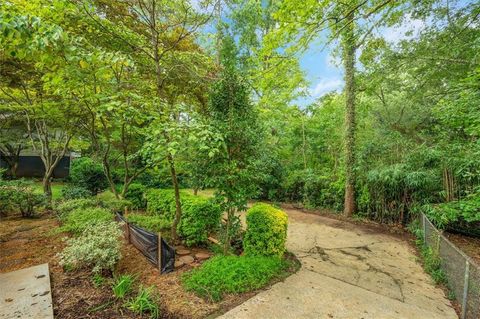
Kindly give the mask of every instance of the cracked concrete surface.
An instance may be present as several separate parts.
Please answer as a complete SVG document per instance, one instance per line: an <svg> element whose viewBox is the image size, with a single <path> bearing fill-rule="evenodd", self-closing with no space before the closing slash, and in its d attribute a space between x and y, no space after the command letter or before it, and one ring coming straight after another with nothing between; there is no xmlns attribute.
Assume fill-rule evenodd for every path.
<svg viewBox="0 0 480 319"><path fill-rule="evenodd" d="M258 294L244 303L224 314L220 318L373 318L443 319L458 318L454 310L441 289L436 287L417 261L412 248L402 240L385 234L380 234L361 227L319 216L308 214L292 209L285 209L289 216L289 225L287 247L302 262L302 268L283 282L275 284L269 289Z"/></svg>

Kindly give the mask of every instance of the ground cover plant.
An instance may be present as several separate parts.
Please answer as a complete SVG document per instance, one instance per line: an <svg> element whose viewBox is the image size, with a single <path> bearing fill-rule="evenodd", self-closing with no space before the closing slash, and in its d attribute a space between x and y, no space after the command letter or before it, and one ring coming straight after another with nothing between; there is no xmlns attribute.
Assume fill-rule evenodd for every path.
<svg viewBox="0 0 480 319"><path fill-rule="evenodd" d="M104 222L112 221L114 217L112 213L108 210L103 208L95 207L93 208L84 208L76 209L70 212L64 219L63 224L61 228L62 231L70 232L77 235L83 232L90 226L103 223Z"/></svg>
<svg viewBox="0 0 480 319"><path fill-rule="evenodd" d="M111 272L121 256L120 253L121 240L120 242L121 232L117 223L112 221L99 221L96 223L87 225L77 237L72 238L67 241L67 245L60 255L60 264L69 269L76 269L87 268L96 273L106 270Z"/></svg>
<svg viewBox="0 0 480 319"><path fill-rule="evenodd" d="M274 277L278 276L289 267L288 262L282 259L273 257L223 256L219 255L204 263L202 267L185 274L182 279L183 284L187 290L194 291L196 294L212 301L220 301L226 294L233 293L239 293L251 291L262 287L271 281Z"/></svg>

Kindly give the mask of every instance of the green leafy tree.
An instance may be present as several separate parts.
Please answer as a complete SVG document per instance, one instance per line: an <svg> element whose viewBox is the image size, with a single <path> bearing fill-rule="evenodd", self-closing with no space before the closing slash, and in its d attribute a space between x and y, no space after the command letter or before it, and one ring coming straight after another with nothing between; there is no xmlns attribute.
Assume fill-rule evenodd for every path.
<svg viewBox="0 0 480 319"><path fill-rule="evenodd" d="M219 78L212 86L209 103L209 116L212 126L218 130L223 138L223 145L220 151L212 159L210 169L212 176L213 184L216 189L215 195L223 209L227 214L227 218L224 236L224 254L228 253L230 246L230 236L232 224L237 217L236 212L244 210L248 199L255 195L258 190L255 183L256 167L256 159L259 152L261 133L258 123L258 115L249 99L249 92L238 70L236 59L236 49L233 39L228 36L223 36L221 56L222 68Z"/></svg>

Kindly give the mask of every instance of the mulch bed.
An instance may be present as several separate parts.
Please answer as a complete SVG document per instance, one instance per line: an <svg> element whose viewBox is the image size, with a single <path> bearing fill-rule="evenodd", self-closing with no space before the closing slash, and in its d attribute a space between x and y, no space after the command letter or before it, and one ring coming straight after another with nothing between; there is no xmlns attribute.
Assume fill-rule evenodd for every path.
<svg viewBox="0 0 480 319"><path fill-rule="evenodd" d="M0 219L0 274L44 263L49 264L51 274L53 303L55 318L63 319L96 318L102 319L111 318L121 319L128 318L149 318L149 316L136 314L123 307L125 300L121 301L115 300L110 285L107 283L96 288L92 280L92 274L88 271L65 272L58 262L57 254L62 251L67 235L55 231L59 226L58 222L53 214L45 213L37 218L26 219L18 216L12 216ZM153 265L134 247L124 242L122 248L122 257L116 270L116 275L123 274L131 274L136 276L136 283L145 287L154 286L159 302L161 318L202 318L223 313L249 299L261 290L237 295L227 295L221 302L211 303L191 293L184 290L181 284L181 275L190 269L200 266L201 262L197 261L190 265L185 265L171 273L160 275L157 268ZM207 251L204 249L192 249L192 254ZM298 268L290 269L290 273L295 272ZM294 255L287 258L295 259Z"/></svg>

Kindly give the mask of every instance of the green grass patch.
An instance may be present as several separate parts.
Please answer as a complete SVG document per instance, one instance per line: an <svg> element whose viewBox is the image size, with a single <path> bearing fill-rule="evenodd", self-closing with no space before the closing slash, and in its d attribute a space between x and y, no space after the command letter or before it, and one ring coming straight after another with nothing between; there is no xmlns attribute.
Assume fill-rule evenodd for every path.
<svg viewBox="0 0 480 319"><path fill-rule="evenodd" d="M62 197L62 190L65 186L65 184L64 183L60 183L54 182L51 187L52 189L52 199L54 200L61 199ZM42 182L35 182L34 185L34 189L35 193L43 194L43 187Z"/></svg>
<svg viewBox="0 0 480 319"><path fill-rule="evenodd" d="M243 293L261 288L268 284L272 279L280 277L286 274L291 262L279 258L273 257L224 256L218 255L204 263L201 267L184 274L182 277L182 282L186 290L195 292L199 296L215 302L221 300L225 294L232 293Z"/></svg>
<svg viewBox="0 0 480 319"><path fill-rule="evenodd" d="M214 196L215 190L216 189L205 189L201 190L198 190L197 195L200 196L210 198ZM188 189L183 189L181 190L192 195L194 195L194 190L190 188Z"/></svg>

